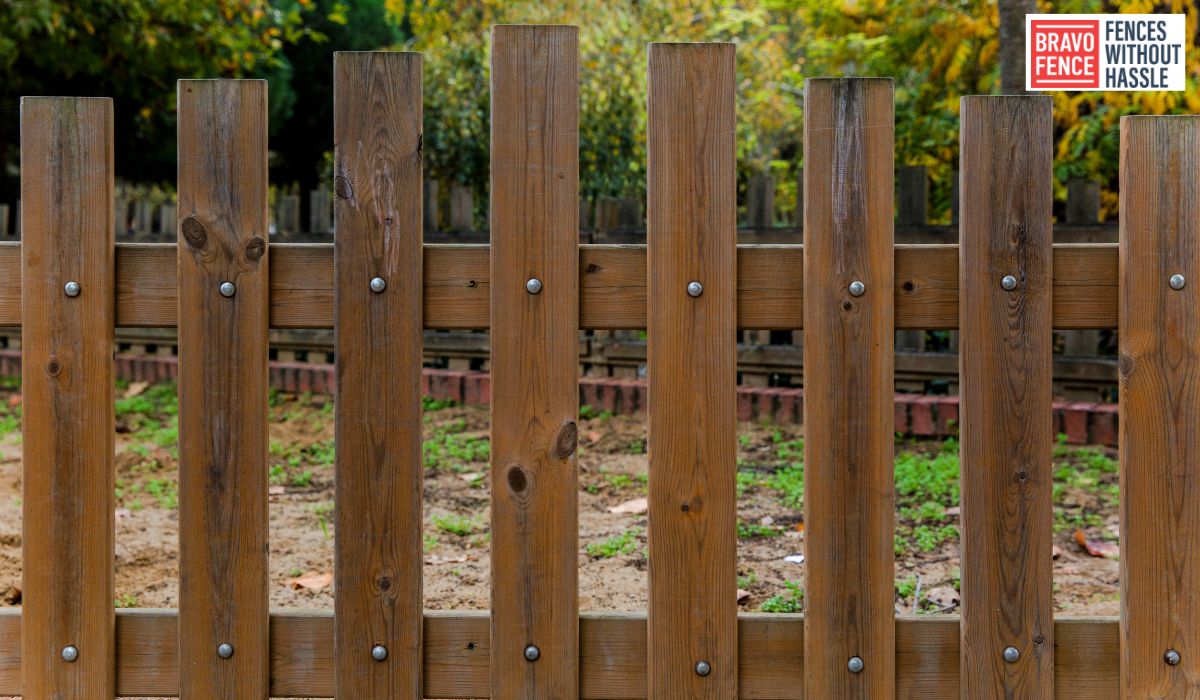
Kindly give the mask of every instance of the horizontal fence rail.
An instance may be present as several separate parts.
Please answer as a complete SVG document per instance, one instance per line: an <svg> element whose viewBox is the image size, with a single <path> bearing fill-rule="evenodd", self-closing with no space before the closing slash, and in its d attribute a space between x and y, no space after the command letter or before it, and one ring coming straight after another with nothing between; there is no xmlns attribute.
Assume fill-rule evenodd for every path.
<svg viewBox="0 0 1200 700"><path fill-rule="evenodd" d="M647 327L647 253L643 245L580 245L579 250L579 328L587 330L639 330ZM440 330L488 330L491 286L489 247L485 245L425 244L424 249L424 328ZM737 327L752 330L803 330L803 245L737 247ZM1118 246L1114 244L1055 244L1053 256L1053 328L1058 329L1117 329L1118 302ZM959 328L959 254L958 245L899 245L895 246L894 298L896 330L936 330ZM333 244L271 244L269 287L271 328L333 328ZM178 325L176 280L162 271L173 269L177 248L170 244L116 244L116 325L120 327L170 327ZM0 326L20 326L20 244L0 242Z"/></svg>
<svg viewBox="0 0 1200 700"><path fill-rule="evenodd" d="M492 30L492 245L422 245L421 56L354 52L336 55L336 244L269 244L266 82L180 80L178 244L123 244L113 241L112 110L107 99L29 98L22 102L23 242L0 244L0 325L22 325L24 342L24 610L0 610L0 693L42 697L162 696L208 697L661 698L1194 698L1200 691L1200 499L1199 334L1200 118L1123 117L1121 244L1050 244L1051 100L1037 96L964 98L962 111L962 245L897 245L893 215L894 87L889 79L815 79L806 82L804 245L736 245L735 50L732 44L652 44L648 54L648 246L578 244L579 40L574 27L504 26ZM646 329L649 366L649 606L644 614L594 614L578 611L578 330ZM1052 329L1120 329L1122 618L1054 619L1051 555ZM490 329L492 609L476 613L422 611L421 331ZM961 329L963 617L897 617L894 605L894 330ZM805 331L805 616L737 614L736 329ZM334 328L338 370L335 612L270 611L268 603L267 393L270 328ZM113 611L113 328L179 326L180 610Z"/></svg>

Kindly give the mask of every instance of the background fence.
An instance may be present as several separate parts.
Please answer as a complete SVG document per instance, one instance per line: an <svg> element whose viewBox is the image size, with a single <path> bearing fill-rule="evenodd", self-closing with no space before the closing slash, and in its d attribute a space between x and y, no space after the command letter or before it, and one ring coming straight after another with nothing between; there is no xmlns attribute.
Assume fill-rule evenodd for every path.
<svg viewBox="0 0 1200 700"><path fill-rule="evenodd" d="M0 614L0 692L43 698L181 694L185 697L738 697L771 698L1192 697L1200 691L1200 539L1198 342L1200 118L1126 117L1122 123L1121 244L1052 244L1050 97L975 97L962 100L962 231L959 245L896 245L893 217L893 85L882 78L807 81L804 245L737 246L734 188L734 47L729 44L653 44L650 51L648 245L578 245L578 43L571 27L496 27L493 31L491 245L422 245L421 60L419 54L338 54L335 58L337 239L331 244L268 244L266 84L258 81L180 81L178 245L114 242L111 102L105 99L25 98L22 107L23 242L0 246L0 323L23 327L25 607ZM649 608L645 615L586 614L577 610L577 330L646 330L649 343ZM1122 619L1055 619L1050 599L1052 329L1120 329ZM802 615L739 615L735 603L736 330L806 330L806 610ZM491 330L492 417L492 610L424 613L421 592L421 330ZM335 614L267 609L267 402L269 329L338 327ZM962 461L962 618L895 615L892 462L894 331L959 329ZM115 327L179 327L180 610L113 611L113 347Z"/></svg>

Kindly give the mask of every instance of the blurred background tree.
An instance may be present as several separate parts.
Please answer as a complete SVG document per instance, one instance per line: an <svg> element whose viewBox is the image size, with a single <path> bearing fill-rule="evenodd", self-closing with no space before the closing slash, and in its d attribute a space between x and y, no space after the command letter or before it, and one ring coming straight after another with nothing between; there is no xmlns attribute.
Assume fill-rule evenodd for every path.
<svg viewBox="0 0 1200 700"><path fill-rule="evenodd" d="M183 77L260 77L270 80L272 184L306 190L328 183L332 142L332 50L413 49L425 54L425 148L427 176L442 184L443 199L453 182L475 191L476 224L485 223L488 179L488 100L489 26L496 23L568 23L580 26L580 192L590 200L612 196L644 197L645 159L646 42L652 41L730 41L738 44L738 188L758 173L775 176L779 222L791 219L803 156L803 78L815 76L890 76L896 80L896 164L927 166L931 181L930 213L936 221L948 221L953 174L957 169L958 105L962 95L1001 92L1001 68L1023 55L1001 28L1001 13L1016 18L1034 4L1042 12L1186 12L1190 37L1196 37L1197 5L1181 0L627 0L601 3L557 0L7 0L0 11L0 201L16 201L18 97L23 94L105 95L115 98L118 176L128 181L171 188L175 175L175 80ZM1102 182L1102 214L1115 215L1119 117L1126 114L1200 113L1200 53L1188 55L1188 91L1180 93L1052 93L1057 130L1056 199L1063 200L1068 179L1087 178Z"/></svg>

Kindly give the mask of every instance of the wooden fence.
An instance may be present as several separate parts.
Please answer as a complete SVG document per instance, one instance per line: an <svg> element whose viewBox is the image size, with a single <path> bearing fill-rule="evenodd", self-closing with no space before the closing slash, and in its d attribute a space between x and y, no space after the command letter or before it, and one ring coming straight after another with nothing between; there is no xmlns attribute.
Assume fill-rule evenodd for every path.
<svg viewBox="0 0 1200 700"><path fill-rule="evenodd" d="M336 239L333 245L267 244L267 88L261 80L179 82L179 245L114 243L112 105L108 99L26 98L22 104L23 243L0 246L0 323L24 325L24 609L0 615L0 692L38 698L136 696L230 697L849 698L1186 698L1200 693L1200 268L1200 117L1124 117L1121 127L1121 246L1051 244L1051 97L970 97L962 99L962 245L904 246L893 243L893 86L888 79L819 79L806 82L805 245L737 247L734 216L735 67L732 44L652 44L649 51L649 246L578 246L578 43L574 27L495 27L492 54L492 240L488 246L421 246L421 55L408 53L344 53L335 55ZM576 331L580 329L647 329L650 373L649 608L645 614L581 614L577 600ZM738 615L735 599L735 330L806 329L806 615ZM1055 619L1051 591L1051 329L1119 329L1121 333L1121 619ZM421 332L422 328L492 330L492 604L489 612L422 612ZM892 443L893 330L960 329L962 354L962 618L898 616L894 610ZM337 328L336 602L334 614L269 610L267 592L267 341L269 328ZM180 352L180 609L113 612L113 327L178 325Z"/></svg>

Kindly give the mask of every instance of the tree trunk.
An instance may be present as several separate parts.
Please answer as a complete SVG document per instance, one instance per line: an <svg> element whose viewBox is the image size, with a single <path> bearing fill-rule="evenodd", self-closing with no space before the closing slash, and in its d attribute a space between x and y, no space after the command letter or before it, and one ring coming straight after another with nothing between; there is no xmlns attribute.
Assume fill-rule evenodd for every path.
<svg viewBox="0 0 1200 700"><path fill-rule="evenodd" d="M1036 0L998 0L999 18L1000 94L1025 94L1025 14L1036 12Z"/></svg>

